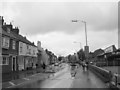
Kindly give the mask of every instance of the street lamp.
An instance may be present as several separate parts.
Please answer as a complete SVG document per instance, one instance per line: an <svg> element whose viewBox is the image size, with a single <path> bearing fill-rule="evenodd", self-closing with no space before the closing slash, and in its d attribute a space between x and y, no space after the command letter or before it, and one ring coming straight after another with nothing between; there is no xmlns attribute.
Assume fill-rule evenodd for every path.
<svg viewBox="0 0 120 90"><path fill-rule="evenodd" d="M82 47L81 42L77 42L75 41L72 43L79 43L80 45L80 49L82 49ZM78 60L79 58L77 54ZM81 57L82 59L82 54Z"/></svg>
<svg viewBox="0 0 120 90"><path fill-rule="evenodd" d="M89 49L87 41L87 30L86 25L86 21L80 20L72 20L72 22L79 22L79 21L85 24L85 34L86 42L85 51L86 61L88 59Z"/></svg>
<svg viewBox="0 0 120 90"><path fill-rule="evenodd" d="M72 43L79 43L80 45L80 50L82 47L81 42L77 42L75 41Z"/></svg>
<svg viewBox="0 0 120 90"><path fill-rule="evenodd" d="M80 20L72 20L72 22L79 22L79 21L85 24L85 32L86 42L86 46L88 46L87 41L87 30L86 25L86 21Z"/></svg>

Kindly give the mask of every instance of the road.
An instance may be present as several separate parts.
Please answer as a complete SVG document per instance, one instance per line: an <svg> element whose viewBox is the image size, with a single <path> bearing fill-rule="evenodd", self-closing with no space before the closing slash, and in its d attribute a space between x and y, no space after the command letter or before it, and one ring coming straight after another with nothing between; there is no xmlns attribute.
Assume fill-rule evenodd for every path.
<svg viewBox="0 0 120 90"><path fill-rule="evenodd" d="M13 87L16 88L52 88L50 89L55 88L107 88L106 84L103 82L96 76L91 72L89 71L84 71L83 72L82 67L80 67L76 70L77 72L76 76L75 77L71 77L71 73L69 72L71 72L70 67L69 65L66 65L64 69L58 72L53 75L52 73L49 78L44 80L40 80L39 81L39 76L34 76L38 78L38 79L37 79L32 82L27 83L25 84L26 83L19 85Z"/></svg>

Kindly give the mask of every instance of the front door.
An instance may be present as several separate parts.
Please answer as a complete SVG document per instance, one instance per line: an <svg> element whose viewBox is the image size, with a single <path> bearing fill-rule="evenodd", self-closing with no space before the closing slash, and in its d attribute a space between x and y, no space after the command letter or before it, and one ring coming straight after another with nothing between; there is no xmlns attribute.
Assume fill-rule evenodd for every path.
<svg viewBox="0 0 120 90"><path fill-rule="evenodd" d="M16 71L16 57L14 55L12 58L12 71Z"/></svg>

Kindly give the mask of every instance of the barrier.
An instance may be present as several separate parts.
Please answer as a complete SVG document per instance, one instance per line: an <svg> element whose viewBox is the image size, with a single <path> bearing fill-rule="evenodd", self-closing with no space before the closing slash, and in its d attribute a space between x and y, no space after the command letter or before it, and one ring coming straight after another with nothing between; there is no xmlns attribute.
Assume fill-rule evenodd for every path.
<svg viewBox="0 0 120 90"><path fill-rule="evenodd" d="M89 65L89 69L99 77L103 80L101 81L105 81L103 82L108 83L110 79L109 76L110 75L108 70L106 70L100 67L93 65ZM120 76L117 74L113 74L113 77L111 82L110 85L111 88L118 88L119 84L118 85L119 81L118 83L118 78L120 78Z"/></svg>

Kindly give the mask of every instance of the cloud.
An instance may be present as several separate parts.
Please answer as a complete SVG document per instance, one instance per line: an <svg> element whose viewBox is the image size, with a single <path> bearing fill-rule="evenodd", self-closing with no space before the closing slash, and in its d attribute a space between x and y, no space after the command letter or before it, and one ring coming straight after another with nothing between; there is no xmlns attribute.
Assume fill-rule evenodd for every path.
<svg viewBox="0 0 120 90"><path fill-rule="evenodd" d="M93 51L99 48L103 48L103 49L113 44L117 45L117 31L118 25L117 27L118 17L118 9L117 2L4 2L2 6L2 8L3 12L0 12L1 13L3 13L5 20L5 21L9 22L13 20L14 22L12 23L16 26L19 26L21 34L26 36L32 43L34 41L36 44L38 40L42 42L42 46L45 50L46 48L58 55L68 55L69 53L73 53L80 49L80 45L79 44L75 44L72 42L76 41L81 42L83 48L85 45L85 28L84 24L80 22L78 23L72 23L71 21L72 19L76 19L85 20L87 23L88 40L88 44L90 47L90 51Z"/></svg>
<svg viewBox="0 0 120 90"><path fill-rule="evenodd" d="M58 35L58 32L53 32L42 35L43 34L39 34L35 36L30 36L29 34L28 38L32 41L35 41L36 44L38 40L41 41L42 45L42 46L45 50L46 48L50 50L56 54L57 55L64 55L73 54L73 53L78 51L81 48L84 48L85 44L85 40L84 31L79 31L71 35L70 34L66 34L61 32L60 31ZM115 45L117 48L117 42L118 44L117 37L119 37L115 34L117 34L117 30L115 30L107 32L108 31L95 32L90 30L89 32L88 30L88 44L90 48L90 51L93 51L100 48L105 49L105 48L110 46L111 45ZM82 46L83 47L80 47L80 44L78 43L74 43L74 41L79 42L81 42Z"/></svg>
<svg viewBox="0 0 120 90"><path fill-rule="evenodd" d="M14 24L19 25L21 29L21 33L26 33L32 35L38 34L43 34L56 31L60 31L68 34L72 34L78 31L79 30L83 30L84 26L84 24L80 23L81 22L75 24L70 21L73 19L81 19L86 21L87 23L87 27L94 31L109 30L113 30L117 28L117 18L118 20L117 13L117 3L113 2L91 2L18 2L16 3L12 3L12 5L9 3L8 2L6 6L4 6L4 10L8 10L11 16L14 21ZM15 17L12 17L13 16Z"/></svg>

